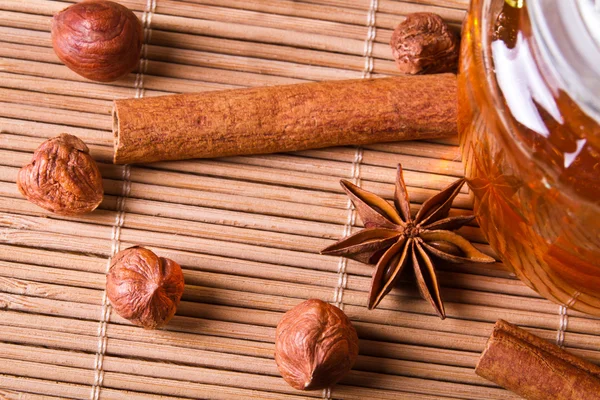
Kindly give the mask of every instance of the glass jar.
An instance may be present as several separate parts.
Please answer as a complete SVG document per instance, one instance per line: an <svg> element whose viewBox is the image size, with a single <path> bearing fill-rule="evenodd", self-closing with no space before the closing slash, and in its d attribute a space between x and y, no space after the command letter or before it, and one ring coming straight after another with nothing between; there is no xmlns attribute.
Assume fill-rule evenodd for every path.
<svg viewBox="0 0 600 400"><path fill-rule="evenodd" d="M459 81L459 131L466 176L474 199L474 210L481 228L492 247L505 264L524 282L548 299L582 312L600 315L600 1L585 0L472 0L468 17L463 28Z"/></svg>

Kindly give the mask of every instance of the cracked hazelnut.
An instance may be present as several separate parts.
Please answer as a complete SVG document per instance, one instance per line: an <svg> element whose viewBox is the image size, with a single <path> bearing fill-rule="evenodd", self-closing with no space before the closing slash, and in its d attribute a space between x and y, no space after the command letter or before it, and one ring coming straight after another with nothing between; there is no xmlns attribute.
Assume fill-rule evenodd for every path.
<svg viewBox="0 0 600 400"><path fill-rule="evenodd" d="M276 329L276 337L275 360L282 376L286 382L296 389L301 390L316 390L328 387L338 382L348 373L356 360L359 351L357 334L348 317L338 308L320 300L312 299L299 304L285 314Z"/></svg>
<svg viewBox="0 0 600 400"><path fill-rule="evenodd" d="M140 21L132 11L117 3L102 0L98 1L92 0L71 5L55 15L52 22L52 42L55 53L65 65L78 74L91 80L103 82L113 81L131 72L138 65L143 39L143 31Z"/></svg>
<svg viewBox="0 0 600 400"><path fill-rule="evenodd" d="M148 329L155 329L167 324L174 315L184 290L184 277L180 265L169 259L159 257L151 251L142 247L136 246L118 252L113 259L107 276L106 287L107 296L113 308L119 315L135 324Z"/></svg>
<svg viewBox="0 0 600 400"><path fill-rule="evenodd" d="M66 134L62 134L57 137L47 140L38 147L34 153L31 163L20 169L17 178L17 185L20 192L31 202L45 209L61 215L74 215L94 211L103 200L103 187L101 174L94 159L90 156L88 147L77 137Z"/></svg>
<svg viewBox="0 0 600 400"><path fill-rule="evenodd" d="M459 57L459 42L457 37L439 15L431 13L414 13L408 15L405 20L395 28L390 41L393 56L400 72L408 74L437 73L456 71Z"/></svg>

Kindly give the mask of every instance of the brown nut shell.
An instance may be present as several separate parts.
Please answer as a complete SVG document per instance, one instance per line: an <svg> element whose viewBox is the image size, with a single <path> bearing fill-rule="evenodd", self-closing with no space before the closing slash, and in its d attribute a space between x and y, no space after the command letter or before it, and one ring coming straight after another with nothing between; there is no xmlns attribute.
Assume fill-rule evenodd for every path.
<svg viewBox="0 0 600 400"><path fill-rule="evenodd" d="M71 5L55 15L52 22L52 42L55 53L65 65L78 74L91 80L103 82L113 81L132 71L138 65L143 39L143 30L140 22L134 13L125 7L115 2L101 0L97 1L93 0Z"/></svg>
<svg viewBox="0 0 600 400"><path fill-rule="evenodd" d="M457 37L439 15L425 12L409 14L403 22L396 27L391 37L390 44L397 68L401 73L412 74L453 72L457 70L459 51L459 41Z"/></svg>
<svg viewBox="0 0 600 400"><path fill-rule="evenodd" d="M169 259L159 257L151 251L142 247L136 246L124 250L116 254L112 261L107 277L106 288L108 298L113 308L119 315L135 324L148 329L155 329L167 324L175 313L184 290L184 277L180 265Z"/></svg>
<svg viewBox="0 0 600 400"><path fill-rule="evenodd" d="M97 208L103 198L103 187L101 174L96 163L89 153L88 147L78 138L72 135L62 134L57 137L47 140L38 147L34 153L31 163L21 168L17 177L17 185L19 190L28 200L45 209L61 215L74 215L90 212Z"/></svg>
<svg viewBox="0 0 600 400"><path fill-rule="evenodd" d="M357 333L347 316L338 308L320 300L312 299L299 304L285 314L276 329L276 341L275 360L282 376L286 382L296 389L301 390L319 390L335 384L347 374L355 363L359 350Z"/></svg>

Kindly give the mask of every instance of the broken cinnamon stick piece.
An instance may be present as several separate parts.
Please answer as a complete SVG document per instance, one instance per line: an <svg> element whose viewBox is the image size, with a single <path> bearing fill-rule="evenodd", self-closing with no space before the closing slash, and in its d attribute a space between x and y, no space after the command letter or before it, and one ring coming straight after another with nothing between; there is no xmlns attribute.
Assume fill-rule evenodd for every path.
<svg viewBox="0 0 600 400"><path fill-rule="evenodd" d="M533 400L596 400L600 399L600 367L577 357L563 350L557 346L500 319L496 324L478 363L475 370L478 375L518 394L526 399Z"/></svg>
<svg viewBox="0 0 600 400"><path fill-rule="evenodd" d="M322 82L301 84L133 99L115 101L113 110L114 162L118 164L147 162L293 151L341 145L360 145L372 143L451 136L456 134L457 105L456 78L453 74L432 75Z"/></svg>

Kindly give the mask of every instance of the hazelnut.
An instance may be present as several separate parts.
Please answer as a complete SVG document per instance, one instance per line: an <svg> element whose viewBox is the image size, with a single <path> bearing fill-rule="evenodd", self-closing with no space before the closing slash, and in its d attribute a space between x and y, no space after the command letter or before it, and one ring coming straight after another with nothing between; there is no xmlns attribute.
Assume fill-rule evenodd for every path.
<svg viewBox="0 0 600 400"><path fill-rule="evenodd" d="M107 277L106 288L107 296L114 310L122 317L147 329L156 329L168 323L175 313L184 290L184 279L182 270L179 264L169 259L159 257L151 251L142 247L135 246L118 252L113 259Z"/></svg>
<svg viewBox="0 0 600 400"><path fill-rule="evenodd" d="M52 42L55 53L65 65L78 74L91 80L103 82L113 81L131 72L138 65L143 39L143 30L139 20L132 11L117 3L101 0L97 1L91 0L69 6L55 15L52 22Z"/></svg>
<svg viewBox="0 0 600 400"><path fill-rule="evenodd" d="M328 387L338 382L348 373L356 360L359 351L357 334L348 317L338 308L320 300L312 299L299 304L285 314L276 329L276 339L275 360L282 376L286 382L296 389L301 390L316 390Z"/></svg>
<svg viewBox="0 0 600 400"><path fill-rule="evenodd" d="M47 140L38 147L34 153L31 163L20 169L17 178L17 185L19 190L28 200L45 209L61 215L74 215L94 211L103 200L103 187L101 174L94 159L90 156L88 147L78 138L72 135L62 134L57 137Z"/></svg>
<svg viewBox="0 0 600 400"><path fill-rule="evenodd" d="M424 12L409 14L403 22L396 27L391 37L390 44L397 67L400 72L408 74L431 73L451 72L456 71L459 57L459 42L457 37L439 15Z"/></svg>

